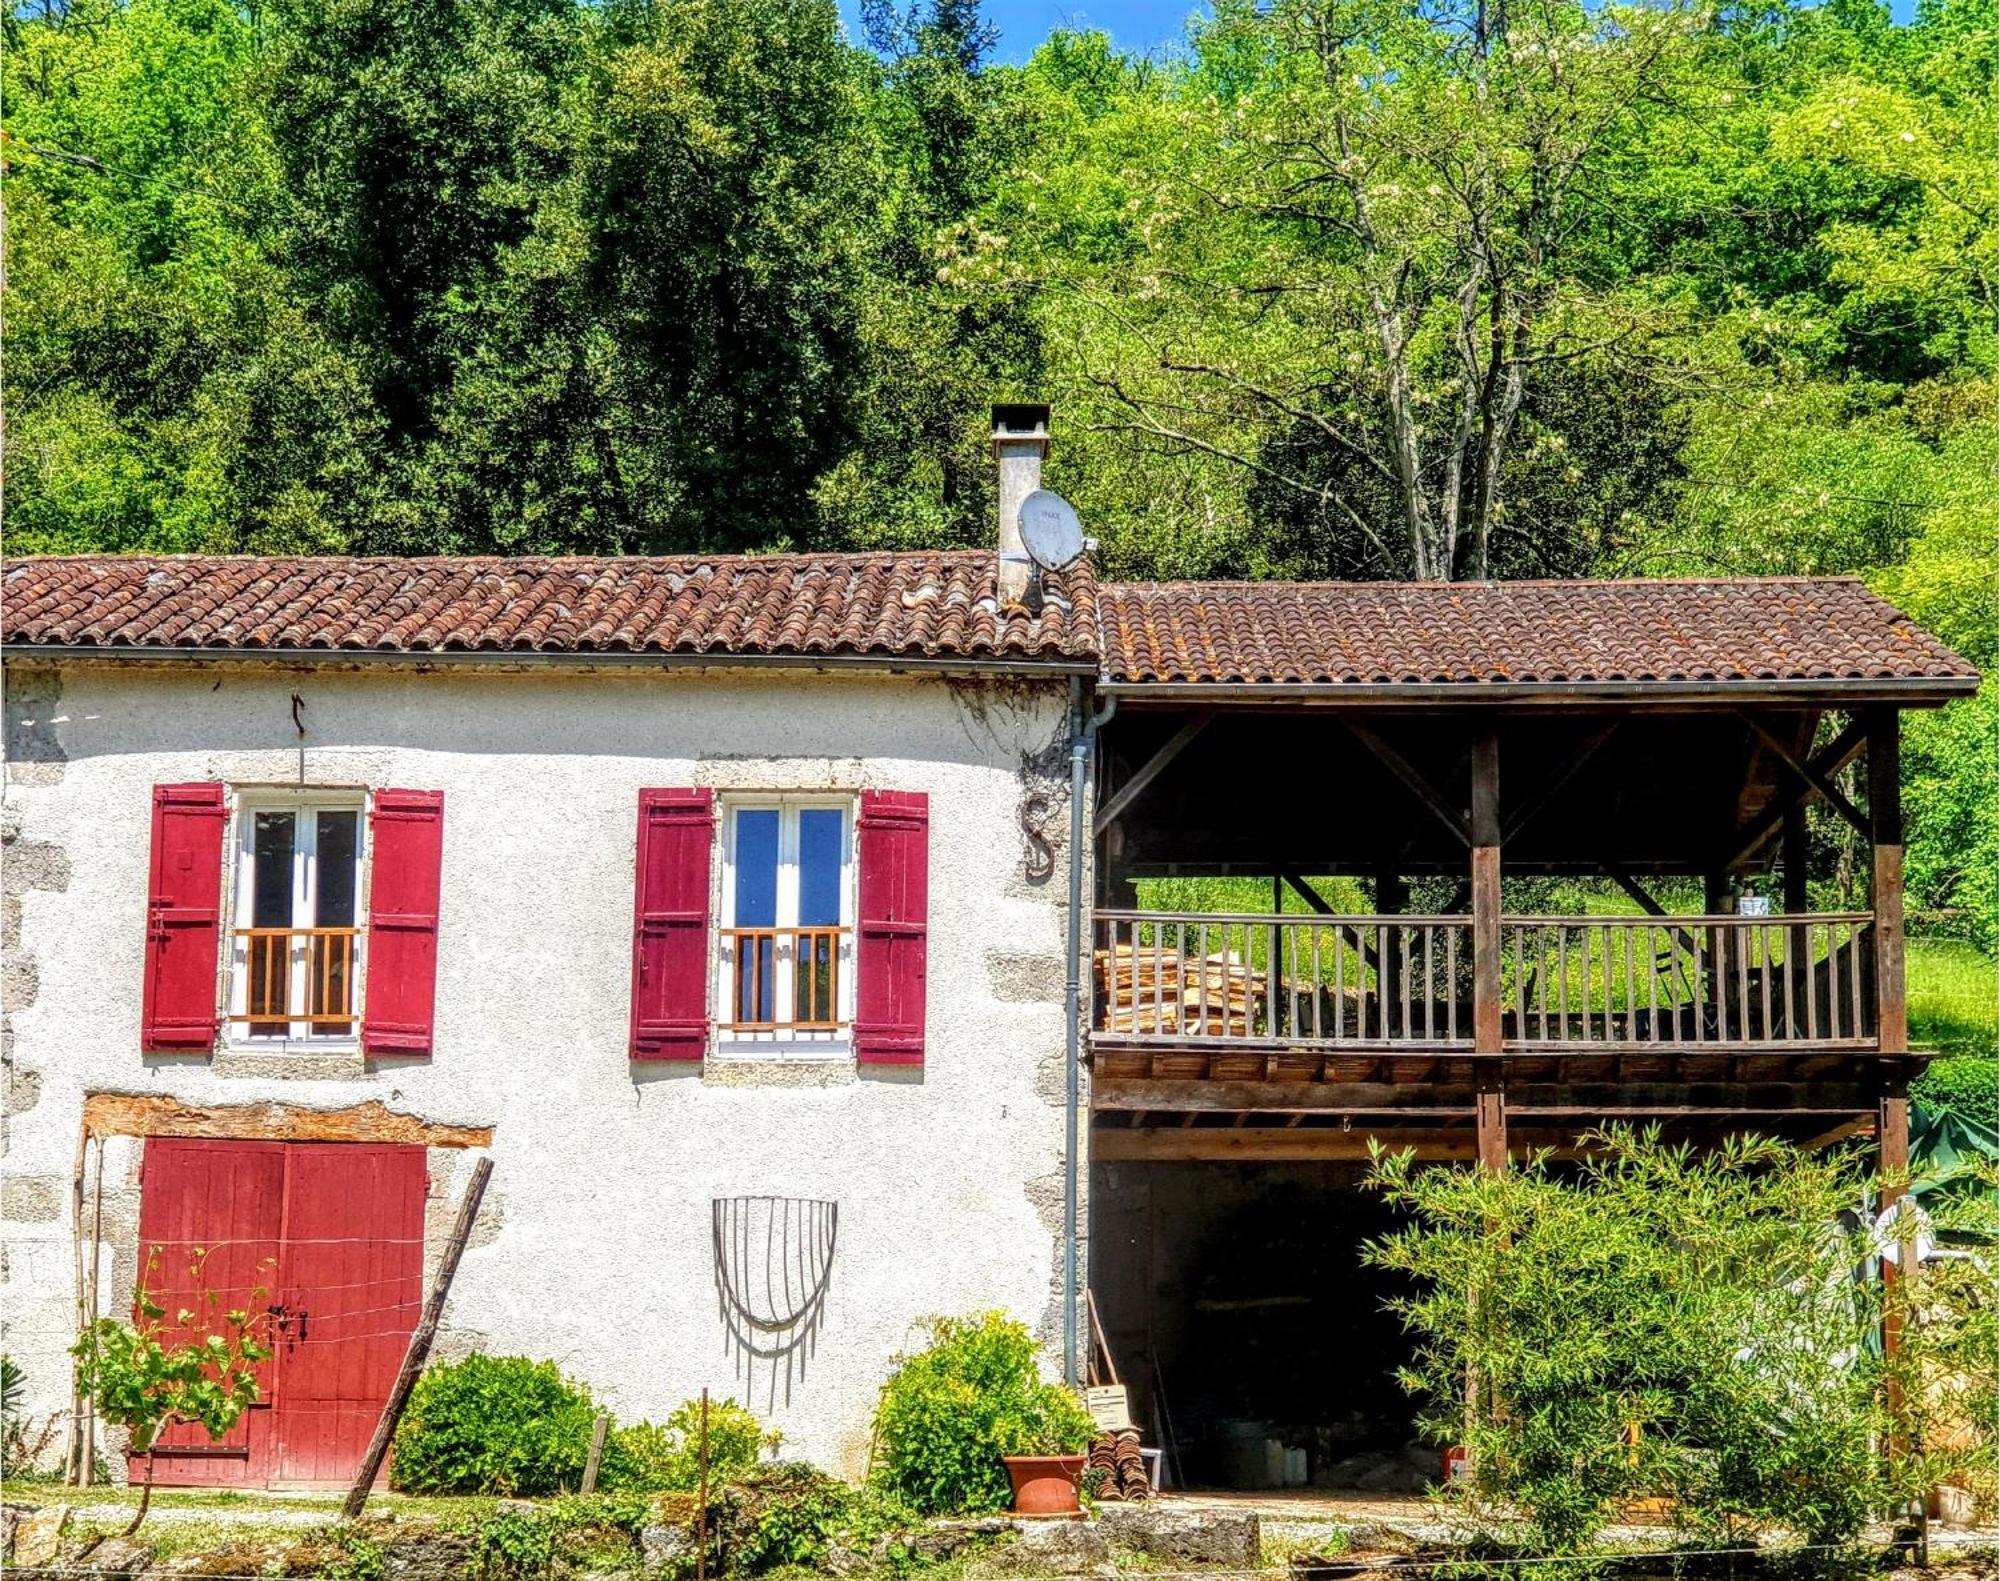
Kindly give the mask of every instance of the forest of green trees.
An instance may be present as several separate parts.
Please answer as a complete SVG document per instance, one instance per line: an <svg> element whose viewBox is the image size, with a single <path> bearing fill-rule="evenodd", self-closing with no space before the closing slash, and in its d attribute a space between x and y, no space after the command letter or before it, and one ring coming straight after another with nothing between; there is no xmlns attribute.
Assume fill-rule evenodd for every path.
<svg viewBox="0 0 2000 1581"><path fill-rule="evenodd" d="M1107 575L1385 577L1861 573L1991 672L1995 663L1995 1L1924 0L1907 26L1871 0L1713 7L1704 0L1219 0L1176 50L1136 59L1093 32L1055 31L1022 66L999 65L975 0L872 1L852 38L827 0L47 0L5 20L7 546L11 552L610 553L965 545L992 541L988 403L1037 396L1057 407L1051 481L1082 509ZM1936 927L1995 942L1994 688L1911 727L1912 899Z"/></svg>

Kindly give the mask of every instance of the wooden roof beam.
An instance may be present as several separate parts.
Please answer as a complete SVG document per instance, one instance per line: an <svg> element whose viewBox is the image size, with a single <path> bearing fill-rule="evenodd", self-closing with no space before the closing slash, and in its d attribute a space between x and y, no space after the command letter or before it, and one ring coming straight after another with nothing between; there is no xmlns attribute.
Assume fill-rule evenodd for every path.
<svg viewBox="0 0 2000 1581"><path fill-rule="evenodd" d="M1368 748L1383 765L1468 849L1473 845L1472 831L1464 814L1413 765L1372 728L1346 715L1337 716L1341 724Z"/></svg>
<svg viewBox="0 0 2000 1581"><path fill-rule="evenodd" d="M1794 795L1778 798L1747 826L1737 832L1736 847L1719 866L1725 871L1732 870L1753 858L1780 827L1788 809L1815 794L1809 782ZM1861 753L1867 742L1868 730L1865 719L1856 717L1827 747L1806 761L1817 777L1828 780Z"/></svg>
<svg viewBox="0 0 2000 1581"><path fill-rule="evenodd" d="M1739 710L1738 715L1791 772L1808 787L1819 794L1836 812L1864 836L1871 832L1868 821L1831 780L1808 759L1803 759L1784 741L1753 714Z"/></svg>
<svg viewBox="0 0 2000 1581"><path fill-rule="evenodd" d="M1098 811L1093 821L1093 837L1101 837L1146 789L1207 726L1214 717L1214 710L1205 710L1192 716L1131 777Z"/></svg>

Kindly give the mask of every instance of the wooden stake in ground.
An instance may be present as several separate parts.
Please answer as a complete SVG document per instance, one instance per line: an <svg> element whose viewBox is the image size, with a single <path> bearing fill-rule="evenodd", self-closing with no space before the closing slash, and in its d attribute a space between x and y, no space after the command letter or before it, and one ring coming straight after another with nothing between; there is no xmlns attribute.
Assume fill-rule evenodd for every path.
<svg viewBox="0 0 2000 1581"><path fill-rule="evenodd" d="M447 1295L476 1218L492 1168L491 1158L481 1157L476 1165L420 1320L344 1506L343 1519L354 1520L361 1513L407 1403L433 1343Z"/></svg>
<svg viewBox="0 0 2000 1581"><path fill-rule="evenodd" d="M600 1413L595 1420L590 1446L580 1488L581 1493L586 1495L594 1493L599 1473L602 1454L610 1420L607 1414Z"/></svg>
<svg viewBox="0 0 2000 1581"><path fill-rule="evenodd" d="M706 1581L706 1565L707 1508L709 1488L709 1390L704 1386L701 1397L698 1450L699 1481L697 1523L696 1581Z"/></svg>

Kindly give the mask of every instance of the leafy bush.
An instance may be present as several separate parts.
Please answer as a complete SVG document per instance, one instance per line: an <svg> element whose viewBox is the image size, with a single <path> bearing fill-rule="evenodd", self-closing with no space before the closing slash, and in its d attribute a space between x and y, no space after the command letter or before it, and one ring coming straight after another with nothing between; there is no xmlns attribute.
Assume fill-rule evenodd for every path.
<svg viewBox="0 0 2000 1581"><path fill-rule="evenodd" d="M680 1405L662 1425L644 1421L617 1430L607 1442L600 1482L606 1489L693 1492L700 1481L699 1459L701 1402L696 1398ZM709 1403L709 1478L712 1486L736 1479L752 1468L765 1450L776 1451L782 1434L765 1428L748 1408L732 1400Z"/></svg>
<svg viewBox="0 0 2000 1581"><path fill-rule="evenodd" d="M925 1515L1002 1509L1010 1499L1010 1484L1001 1458L1008 1455L1077 1452L1087 1447L1093 1430L1090 1419L1072 1393L1039 1377L1036 1345L1025 1327L995 1311L963 1319L935 1318L928 1322L929 1345L900 1359L883 1392L875 1423L879 1485Z"/></svg>
<svg viewBox="0 0 2000 1581"><path fill-rule="evenodd" d="M587 1391L564 1377L554 1364L525 1358L473 1355L457 1363L430 1368L418 1382L395 1440L391 1482L398 1490L421 1493L550 1494L579 1485L597 1412Z"/></svg>
<svg viewBox="0 0 2000 1581"><path fill-rule="evenodd" d="M1548 1553L1577 1553L1628 1497L1672 1496L1682 1522L1701 1537L1733 1540L1748 1526L1777 1525L1820 1543L1847 1539L1894 1495L1877 1448L1883 1368L1871 1341L1880 1317L1878 1288L1852 1280L1867 1248L1835 1227L1860 1194L1852 1163L1740 1136L1702 1155L1620 1127L1589 1137L1593 1152L1573 1169L1539 1156L1505 1174L1416 1168L1408 1156L1378 1156L1373 1180L1413 1221L1366 1251L1373 1264L1418 1276L1420 1292L1395 1304L1419 1342L1403 1382L1426 1400L1425 1426L1442 1443L1465 1443L1473 1455L1468 1507L1496 1530ZM1467 1410L1467 1378L1476 1379L1475 1408Z"/></svg>
<svg viewBox="0 0 2000 1581"><path fill-rule="evenodd" d="M1921 1107L1959 1116L1990 1127L2000 1111L2000 1062L1990 1055L1959 1055L1938 1059L1910 1086L1911 1099Z"/></svg>
<svg viewBox="0 0 2000 1581"><path fill-rule="evenodd" d="M724 1574L746 1577L785 1567L819 1568L835 1549L865 1553L880 1536L915 1522L915 1517L882 1492L871 1488L855 1488L802 1463L759 1465L724 1495L714 1520Z"/></svg>
<svg viewBox="0 0 2000 1581"><path fill-rule="evenodd" d="M258 1335L268 1335L268 1318L254 1310L265 1292L257 1287L243 1307L225 1308L220 1293L208 1287L204 1273L207 1254L199 1250L188 1258L186 1305L170 1318L149 1292L158 1273L157 1257L151 1258L134 1296L135 1321L102 1316L87 1326L69 1352L77 1359L77 1385L103 1420L127 1430L131 1452L146 1456L145 1476L135 1514L122 1536L135 1534L148 1512L154 1477L156 1447L162 1434L176 1425L197 1425L217 1444L260 1394L257 1366L272 1354Z"/></svg>

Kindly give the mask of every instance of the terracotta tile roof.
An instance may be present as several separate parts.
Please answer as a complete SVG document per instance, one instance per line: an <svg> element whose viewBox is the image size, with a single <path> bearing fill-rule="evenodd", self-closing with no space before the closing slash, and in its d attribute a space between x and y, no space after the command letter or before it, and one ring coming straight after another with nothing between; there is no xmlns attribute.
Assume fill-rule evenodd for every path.
<svg viewBox="0 0 2000 1581"><path fill-rule="evenodd" d="M1267 683L1342 687L1611 685L1635 683L1938 682L1940 691L1971 689L1978 672L1855 578L1745 580L1424 584L1161 583L1105 584L1099 590L1105 680L1132 683Z"/></svg>
<svg viewBox="0 0 2000 1581"><path fill-rule="evenodd" d="M1096 654L1095 586L1087 566L1048 579L1041 613L996 612L997 559L991 552L948 552L597 559L114 557L35 558L9 562L0 583L0 641L80 648L288 650L413 654L462 651L595 654L648 653L1094 662Z"/></svg>

